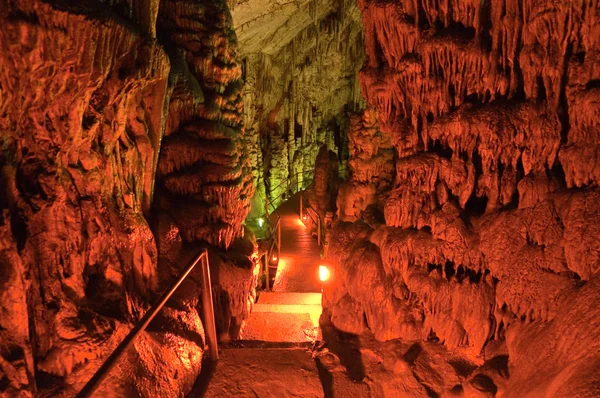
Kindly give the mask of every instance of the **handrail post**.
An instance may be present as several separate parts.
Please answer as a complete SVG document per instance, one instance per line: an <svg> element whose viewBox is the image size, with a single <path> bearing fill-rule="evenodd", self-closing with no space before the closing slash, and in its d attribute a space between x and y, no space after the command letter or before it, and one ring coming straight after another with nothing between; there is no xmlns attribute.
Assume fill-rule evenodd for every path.
<svg viewBox="0 0 600 398"><path fill-rule="evenodd" d="M85 398L90 397L115 365L122 355L142 332L143 332L177 289L198 263L202 261L203 275L203 282L205 281L204 274L206 270L208 284L203 286L203 296L209 297L209 305L202 305L207 312L210 306L210 316L205 316L205 322L212 325L212 331L209 326L208 334L209 336L208 340L211 347L211 355L213 359L217 359L218 355L216 339L216 331L214 327L214 310L212 304L212 298L209 269L208 264L208 253L205 248L178 276L176 280L167 291L166 290L148 311L144 315L98 369L96 372L77 395L77 398ZM211 332L214 337L211 341ZM207 290L204 286L208 286Z"/></svg>
<svg viewBox="0 0 600 398"><path fill-rule="evenodd" d="M265 275L265 281L266 291L270 291L270 281L269 268L269 264L270 258L269 257L270 253L268 251L264 257Z"/></svg>
<svg viewBox="0 0 600 398"><path fill-rule="evenodd" d="M213 361L218 360L218 350L214 310L212 295L212 287L211 283L209 262L207 252L203 257L202 266L202 306L205 324L205 333L208 343L210 356Z"/></svg>
<svg viewBox="0 0 600 398"><path fill-rule="evenodd" d="M317 236L318 244L320 247L321 243L321 218L319 214L317 214L317 225L318 223L317 232Z"/></svg>
<svg viewBox="0 0 600 398"><path fill-rule="evenodd" d="M277 224L278 235L277 242L278 253L280 252L281 248L281 221L279 220Z"/></svg>
<svg viewBox="0 0 600 398"><path fill-rule="evenodd" d="M303 220L303 198L301 192L300 194L300 210L299 208L300 220L304 221Z"/></svg>

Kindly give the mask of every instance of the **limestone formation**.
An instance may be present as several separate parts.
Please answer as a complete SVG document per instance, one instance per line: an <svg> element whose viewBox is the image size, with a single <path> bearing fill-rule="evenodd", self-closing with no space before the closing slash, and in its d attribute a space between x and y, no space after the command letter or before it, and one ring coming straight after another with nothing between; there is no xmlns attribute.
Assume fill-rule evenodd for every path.
<svg viewBox="0 0 600 398"><path fill-rule="evenodd" d="M258 0L229 0L232 16L239 41L245 82L244 97L244 122L257 193L253 200L251 216L256 217L263 213L267 197L272 211L286 198L289 191L307 187L312 181L315 162L320 146L325 145L343 161L347 159L345 136L350 112L363 106L359 85L356 76L363 59L362 29L359 10L354 0L305 0L290 2L266 2Z"/></svg>
<svg viewBox="0 0 600 398"><path fill-rule="evenodd" d="M361 113L352 115L348 132L350 158L348 162L349 166L349 176L341 187L337 205L339 218L344 221L355 221L369 206L377 204L376 192L384 191L390 187L394 179L394 161L396 152L388 135L382 133L377 122L377 112L371 108Z"/></svg>
<svg viewBox="0 0 600 398"><path fill-rule="evenodd" d="M168 2L125 2L7 0L0 2L0 143L2 150L0 157L0 396L74 396L189 259L202 245L211 247L212 271L220 330L226 333L237 328L252 306L256 281L254 247L242 228L253 192L249 166L244 152L241 68L237 60L235 35L226 3ZM204 331L199 315L199 269L117 365L97 393L106 396L162 396L161 390L180 397L190 391L200 370L204 346Z"/></svg>
<svg viewBox="0 0 600 398"><path fill-rule="evenodd" d="M160 184L161 205L175 220L184 239L188 241L201 240L227 249L233 239L242 236L242 222L248 212L250 200L253 194L251 177L246 155L243 151L242 94L241 66L238 61L235 34L225 2L215 2L209 5L199 5L193 1L163 1L157 18L159 30L165 41L175 44L181 61L172 74L174 90L169 106L169 115L159 161L157 179Z"/></svg>
<svg viewBox="0 0 600 398"><path fill-rule="evenodd" d="M257 243L244 221L272 211L298 189L326 226L325 242L331 274L323 289L322 342L314 350L325 385L341 386L340 372L362 382L361 390L377 397L600 397L600 3L596 0L280 0L0 0L0 397L74 396L197 252L208 248L217 331L222 342L236 338L256 299L259 275ZM178 397L188 395L201 372L206 338L201 315L201 269L196 269L101 384L97 396Z"/></svg>
<svg viewBox="0 0 600 398"><path fill-rule="evenodd" d="M417 378L428 390L440 395L460 392L474 396L529 396L534 397L591 396L598 395L598 312L592 305L600 299L598 246L600 206L598 201L600 130L598 98L600 6L595 2L555 2L524 0L443 2L415 1L388 2L361 0L365 37L366 61L359 78L367 104L376 110L378 127L395 148L397 157L373 158L383 140L356 141L361 136L373 137L374 121L350 130L352 176L339 192L338 205L341 222L333 229L329 253L336 277L325 292L325 313L336 327L355 334L370 330L378 340L394 339L439 341L447 350L444 356L458 355L474 366L471 374L458 385L430 385L431 374ZM374 206L384 217L373 222L365 208ZM407 365L416 374L417 362Z"/></svg>

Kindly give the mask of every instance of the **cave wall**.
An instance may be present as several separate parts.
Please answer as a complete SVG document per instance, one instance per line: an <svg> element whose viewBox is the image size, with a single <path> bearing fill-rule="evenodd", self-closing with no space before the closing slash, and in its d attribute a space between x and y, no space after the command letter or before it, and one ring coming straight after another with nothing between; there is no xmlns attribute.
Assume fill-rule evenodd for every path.
<svg viewBox="0 0 600 398"><path fill-rule="evenodd" d="M86 1L78 2L23 0L0 1L0 148L0 186L0 396L71 396L79 390L178 272L201 247L209 247L219 330L226 334L247 315L254 298L256 279L254 243L242 226L254 190L244 144L241 68L237 60L236 40L227 3L223 1L200 2L162 1ZM189 392L200 370L205 336L199 314L199 273L197 269L147 331L141 335L97 392L104 396L158 396L167 390L175 397Z"/></svg>
<svg viewBox="0 0 600 398"><path fill-rule="evenodd" d="M320 146L325 144L341 158L347 159L345 136L349 112L363 107L356 75L361 66L364 54L362 26L358 7L353 0L307 0L281 3L273 2L229 0L238 40L246 85L244 91L244 120L256 191L252 204L251 216L255 217L264 213L266 199L273 203L271 210L280 204L290 184L305 187L312 181L312 172Z"/></svg>
<svg viewBox="0 0 600 398"><path fill-rule="evenodd" d="M600 198L599 183L600 103L600 4L592 1L549 2L540 0L387 2L359 0L364 25L366 60L359 79L369 110L355 116L348 131L351 155L349 180L341 187L338 199L339 222L332 232L329 254L334 270L334 281L325 291L325 311L337 328L356 334L370 329L377 339L436 340L448 349L480 365L494 356L489 347L501 346L507 356L510 376L494 374L494 384L507 396L597 396L598 337L598 311Z"/></svg>
<svg viewBox="0 0 600 398"><path fill-rule="evenodd" d="M169 113L158 166L157 179L159 187L160 206L174 218L184 239L190 241L200 240L222 248L228 248L233 239L244 236L242 224L248 212L253 190L248 158L244 152L242 115L243 111L241 66L238 61L236 39L226 2L207 3L199 8L194 1L165 1L161 3L158 19L158 26L161 38L166 42L174 44L181 59L173 73L174 91L169 106ZM199 89L189 82L197 82Z"/></svg>

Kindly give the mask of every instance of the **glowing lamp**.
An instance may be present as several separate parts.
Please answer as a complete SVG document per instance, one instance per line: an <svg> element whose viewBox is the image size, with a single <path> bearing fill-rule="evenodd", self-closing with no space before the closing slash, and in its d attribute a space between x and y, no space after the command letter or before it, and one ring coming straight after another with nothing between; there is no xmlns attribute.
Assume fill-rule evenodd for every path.
<svg viewBox="0 0 600 398"><path fill-rule="evenodd" d="M308 216L305 212L302 217L303 221L307 221L308 217Z"/></svg>
<svg viewBox="0 0 600 398"><path fill-rule="evenodd" d="M326 265L320 265L319 268L319 277L320 281L324 282L330 279L330 272Z"/></svg>
<svg viewBox="0 0 600 398"><path fill-rule="evenodd" d="M272 262L277 262L278 256L275 254L273 254L272 257Z"/></svg>
<svg viewBox="0 0 600 398"><path fill-rule="evenodd" d="M259 227L263 227L264 221L264 219L263 218L259 218L258 221Z"/></svg>

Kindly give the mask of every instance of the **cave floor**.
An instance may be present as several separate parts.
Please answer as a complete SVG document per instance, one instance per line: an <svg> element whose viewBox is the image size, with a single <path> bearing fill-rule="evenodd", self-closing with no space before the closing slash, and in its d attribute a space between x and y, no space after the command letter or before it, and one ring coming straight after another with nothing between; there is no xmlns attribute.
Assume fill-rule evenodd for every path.
<svg viewBox="0 0 600 398"><path fill-rule="evenodd" d="M280 206L271 216L273 222L277 221L276 213L281 217L281 247L277 272L272 290L276 292L321 292L321 284L318 277L318 267L321 262L320 249L315 239L299 217L299 194L296 194Z"/></svg>
<svg viewBox="0 0 600 398"><path fill-rule="evenodd" d="M335 355L323 347L323 343L279 343L255 341L234 341L221 348L219 362L204 361L203 370L188 398L211 397L259 397L263 398L279 397L283 398L292 397L310 398L314 397L351 398L372 397L368 385L355 380ZM332 365L331 357L336 364Z"/></svg>
<svg viewBox="0 0 600 398"><path fill-rule="evenodd" d="M299 218L299 193L281 205L271 217L273 223L277 222L277 216L281 217L281 246L279 254L279 262L272 292L260 292L249 318L245 321L240 334L240 339L274 342L314 342L321 338L318 322L321 314L321 284L318 277L318 269L321 262L320 249L315 239L304 224Z"/></svg>
<svg viewBox="0 0 600 398"><path fill-rule="evenodd" d="M223 349L219 361L213 365L209 384L203 386L201 382L189 397L323 397L323 391L317 367L309 346L294 345L266 346L260 347L256 346L248 348L243 345L237 347L231 347Z"/></svg>

